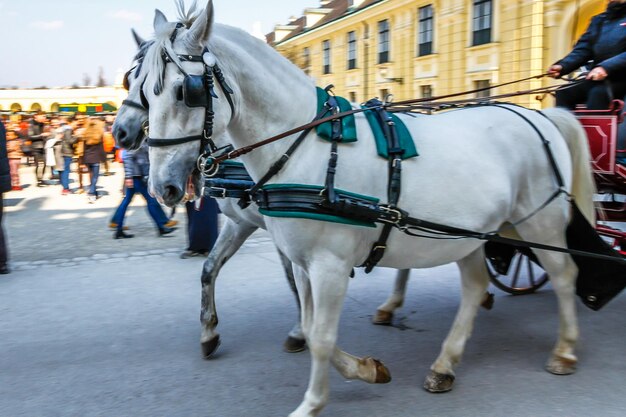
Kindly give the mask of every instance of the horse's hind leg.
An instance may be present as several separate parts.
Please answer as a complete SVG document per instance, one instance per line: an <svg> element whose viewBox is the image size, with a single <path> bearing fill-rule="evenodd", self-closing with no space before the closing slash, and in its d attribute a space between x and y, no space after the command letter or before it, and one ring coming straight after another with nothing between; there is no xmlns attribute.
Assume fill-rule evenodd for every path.
<svg viewBox="0 0 626 417"><path fill-rule="evenodd" d="M443 343L441 351L437 359L431 366L431 373L426 377L423 387L430 392L445 392L451 390L455 378L454 367L460 361L465 345L471 334L475 317L483 299L487 287L489 283L489 276L486 268L483 248L481 247L463 259L458 262L461 274L462 290L462 300L452 327Z"/></svg>
<svg viewBox="0 0 626 417"><path fill-rule="evenodd" d="M564 375L573 373L576 369L577 359L575 352L575 347L579 334L576 309L575 288L577 273L577 268L571 256L567 254L533 249L540 262L550 279L557 298L559 313L559 325L558 340L546 365L546 369L553 374ZM548 212L543 216L538 216L516 227L520 235L529 242L538 242L559 247L567 247L564 231L568 220L563 216L557 217ZM546 230L555 232L550 236L546 236Z"/></svg>
<svg viewBox="0 0 626 417"><path fill-rule="evenodd" d="M209 358L215 351L219 345L220 341L219 333L215 330L218 324L218 318L216 310L214 295L215 287L215 281L221 268L226 262L241 246L245 241L258 227L248 223L237 223L227 218L225 223L212 250L204 263L203 270L201 277L202 288L201 309L201 347L204 358Z"/></svg>
<svg viewBox="0 0 626 417"><path fill-rule="evenodd" d="M570 256L562 253L536 251L538 258L549 277L558 300L559 318L559 327L558 340L546 365L546 370L557 375L565 375L575 373L577 360L575 353L575 347L579 334L575 301L575 283L577 275L577 267ZM565 240L555 245L565 247Z"/></svg>
<svg viewBox="0 0 626 417"><path fill-rule="evenodd" d="M295 281L292 262L277 248L287 281L291 290L295 297L298 308L298 319L289 333L288 336L283 345L286 352L293 353L300 352L304 350L306 346L305 338L301 326L301 305Z"/></svg>
<svg viewBox="0 0 626 417"><path fill-rule="evenodd" d="M394 288L392 293L386 301L378 307L373 319L372 322L377 325L388 325L392 323L394 311L402 306L405 298L407 284L410 273L410 269L406 269L402 270L398 270L394 284Z"/></svg>

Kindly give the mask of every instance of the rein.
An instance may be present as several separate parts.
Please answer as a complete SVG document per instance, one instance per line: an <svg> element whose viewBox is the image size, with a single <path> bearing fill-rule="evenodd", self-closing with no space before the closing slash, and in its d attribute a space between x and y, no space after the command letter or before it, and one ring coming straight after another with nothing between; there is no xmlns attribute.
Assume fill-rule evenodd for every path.
<svg viewBox="0 0 626 417"><path fill-rule="evenodd" d="M563 88L568 88L583 81L577 79L566 84L518 91L513 93L504 94L485 97L479 100L475 99L464 99L453 101L436 102L439 100L471 94L534 79L545 77L547 73L488 87L440 96L408 100L395 103L386 102L378 106L349 110L314 120L308 123L289 130L256 143L236 149L224 154L217 156L208 155L204 163L210 165L214 165L248 154L256 149L303 131L309 130L317 126L331 121L367 111L383 108L390 112L407 112L419 110L433 111L465 106L472 104L487 102L492 100L525 95L550 93ZM416 105L424 103L421 107Z"/></svg>

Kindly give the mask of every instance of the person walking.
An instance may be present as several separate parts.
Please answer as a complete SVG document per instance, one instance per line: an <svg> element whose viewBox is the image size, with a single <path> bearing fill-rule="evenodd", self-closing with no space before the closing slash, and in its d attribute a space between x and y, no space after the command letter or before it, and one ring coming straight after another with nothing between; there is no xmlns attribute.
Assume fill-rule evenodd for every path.
<svg viewBox="0 0 626 417"><path fill-rule="evenodd" d="M208 197L201 197L198 202L192 201L187 201L185 205L187 216L188 248L179 256L183 259L199 256L207 257L214 245L218 234L218 217L219 209L215 199Z"/></svg>
<svg viewBox="0 0 626 417"><path fill-rule="evenodd" d="M60 136L61 140L61 147L60 151L63 162L63 170L60 174L60 180L62 187L61 195L67 195L71 193L69 185L69 180L74 151L74 146L77 140L76 136L73 134L73 130L70 124L67 123L67 119L63 118L61 120Z"/></svg>
<svg viewBox="0 0 626 417"><path fill-rule="evenodd" d="M570 109L574 109L577 104L586 103L587 108L591 110L598 110L607 109L613 99L623 100L626 93L626 44L626 0L612 0L608 2L606 10L602 13L593 17L586 31L579 39L571 52L565 57L550 66L548 70L548 75L554 78L559 78L575 70L591 61L591 69L582 83L570 86L556 91L556 105Z"/></svg>
<svg viewBox="0 0 626 417"><path fill-rule="evenodd" d="M96 117L89 117L85 123L83 134L84 148L83 162L87 166L89 171L90 185L88 193L88 199L89 203L93 203L98 199L97 184L100 168L100 164L104 162L106 157L103 146L104 123Z"/></svg>
<svg viewBox="0 0 626 417"><path fill-rule="evenodd" d="M44 186L43 178L45 167L45 157L44 146L45 138L44 133L46 118L44 114L36 114L30 121L28 132L29 139L31 143L31 152L34 160L35 172L38 187Z"/></svg>
<svg viewBox="0 0 626 417"><path fill-rule="evenodd" d="M119 239L132 238L134 235L124 232L124 220L127 209L135 194L140 193L146 201L147 205L147 210L157 226L159 236L163 236L173 232L177 228L168 226L169 225L175 224L167 218L160 204L148 193L147 184L149 169L148 145L145 142L140 148L134 151L123 150L123 160L125 176L125 184L126 192L124 198L111 219L111 224L115 224L116 230L113 239Z"/></svg>
<svg viewBox="0 0 626 417"><path fill-rule="evenodd" d="M19 169L23 155L21 144L21 141L16 131L10 129L6 134L6 144L9 166L10 170L11 188L12 191L21 191L22 189L19 174Z"/></svg>
<svg viewBox="0 0 626 417"><path fill-rule="evenodd" d="M0 122L0 274L7 274L10 272L8 266L8 252L5 234L2 224L4 207L3 198L4 200L4 193L11 190L11 186L10 171L6 143L6 132L4 123Z"/></svg>

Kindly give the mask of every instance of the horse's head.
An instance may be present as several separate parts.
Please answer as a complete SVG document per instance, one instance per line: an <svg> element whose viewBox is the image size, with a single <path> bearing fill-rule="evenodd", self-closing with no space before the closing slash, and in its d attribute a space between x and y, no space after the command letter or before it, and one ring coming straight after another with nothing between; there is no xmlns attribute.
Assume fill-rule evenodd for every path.
<svg viewBox="0 0 626 417"><path fill-rule="evenodd" d="M154 21L155 41L147 51L145 62L147 74L142 90L149 106L150 129L148 143L150 147L150 192L169 206L179 202L184 196L187 180L191 174L199 191L200 173L196 166L199 156L214 150L213 136L223 136L234 113L231 96L232 92L225 82L212 51L207 47L213 24L213 6L210 0L205 8L186 23L172 23L157 9Z"/></svg>
<svg viewBox="0 0 626 417"><path fill-rule="evenodd" d="M125 74L123 83L124 87L128 92L128 96L123 102L118 112L112 128L112 132L118 146L127 149L137 149L145 139L148 122L148 113L147 102L142 93L141 88L145 78L146 71L142 71L145 54L150 42L144 41L134 30L132 32L139 49L135 59L135 65Z"/></svg>

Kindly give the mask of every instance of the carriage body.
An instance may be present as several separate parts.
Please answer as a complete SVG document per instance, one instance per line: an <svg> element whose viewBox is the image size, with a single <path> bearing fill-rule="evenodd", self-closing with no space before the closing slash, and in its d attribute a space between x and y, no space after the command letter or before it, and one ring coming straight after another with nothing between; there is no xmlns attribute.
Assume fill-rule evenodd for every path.
<svg viewBox="0 0 626 417"><path fill-rule="evenodd" d="M595 225L598 233L611 243L615 249L626 255L626 228L618 224L626 222L626 165L620 162L626 163L626 123L623 123L624 115L623 110L624 102L615 100L610 110L588 110L581 107L575 111L576 115L586 132L592 157L591 163L598 192L597 207L599 224Z"/></svg>

